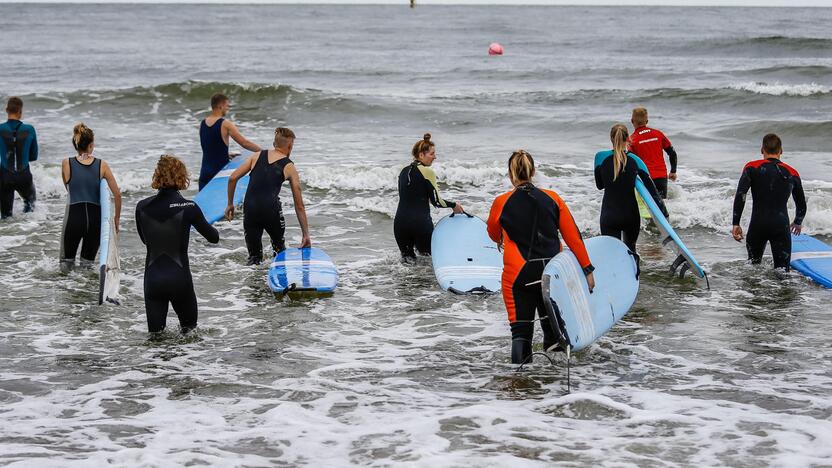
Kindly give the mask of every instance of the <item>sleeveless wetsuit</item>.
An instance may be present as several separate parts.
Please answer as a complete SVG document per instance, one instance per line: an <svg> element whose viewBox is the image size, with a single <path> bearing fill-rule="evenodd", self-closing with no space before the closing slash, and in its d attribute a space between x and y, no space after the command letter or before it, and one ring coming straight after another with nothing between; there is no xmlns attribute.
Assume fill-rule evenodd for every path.
<svg viewBox="0 0 832 468"><path fill-rule="evenodd" d="M547 316L540 282L546 262L563 250L558 231L578 260L586 275L595 269L591 264L580 233L566 204L554 191L538 189L531 184L525 184L497 197L492 205L487 224L489 237L496 242L503 243L504 270L502 276L502 290L512 334L512 363L524 363L531 355L535 313L543 320ZM551 334L550 327L542 327L544 334L544 347L547 348L555 343L556 338Z"/></svg>
<svg viewBox="0 0 832 468"><path fill-rule="evenodd" d="M33 127L18 120L10 120L0 125L0 218L5 218L11 216L13 211L14 193L18 193L24 201L24 212L33 212L36 199L36 193L30 168L29 163L38 159L38 145L35 131Z"/></svg>
<svg viewBox="0 0 832 468"><path fill-rule="evenodd" d="M739 225L744 207L747 194L750 188L753 199L752 213L746 237L746 245L749 259L755 264L761 262L766 243L770 244L775 268L790 269L791 249L791 240L788 208L787 203L790 196L794 198L796 209L794 224L801 225L807 210L807 206L800 176L796 170L776 158L754 160L746 164L740 178L733 206L733 225Z"/></svg>
<svg viewBox="0 0 832 468"><path fill-rule="evenodd" d="M636 177L640 177L658 206L667 217L667 210L651 179L647 168L640 158L631 153L627 153L627 162L616 179L614 181L614 162L613 151L609 150L596 153L594 173L597 188L604 191L600 220L600 227L602 235L615 237L623 241L633 253L636 253L636 244L640 230L640 215L634 192Z"/></svg>
<svg viewBox="0 0 832 468"><path fill-rule="evenodd" d="M454 208L456 203L443 200L439 194L435 173L431 168L414 161L400 172L398 180L399 201L394 221L394 235L403 258L415 258L414 246L422 255L431 255L431 236L434 228L430 213L430 205L440 208Z"/></svg>
<svg viewBox="0 0 832 468"><path fill-rule="evenodd" d="M250 173L250 178L243 205L244 218L243 223L245 235L245 240L249 255L249 264L261 263L263 256L262 237L264 229L268 234L275 254L285 249L285 221L279 196L282 184L285 180L284 171L286 166L293 163L288 156L269 164L267 150L262 150Z"/></svg>
<svg viewBox="0 0 832 468"><path fill-rule="evenodd" d="M222 125L225 118L219 118L212 126L208 126L204 119L200 125L200 139L203 155L199 180L199 191L229 162L229 147L222 138Z"/></svg>
<svg viewBox="0 0 832 468"><path fill-rule="evenodd" d="M217 243L219 239L218 231L208 224L201 210L191 201L184 198L174 189L161 189L156 195L140 201L136 209L136 221L138 233L147 250L144 279L144 294L148 328L150 332L159 332L165 329L168 309L168 304L172 305L179 319L182 331L185 332L196 327L198 314L197 302L189 266L188 247L190 232L192 226L211 243Z"/></svg>
<svg viewBox="0 0 832 468"><path fill-rule="evenodd" d="M95 157L90 165L83 164L74 157L68 159L69 163L69 180L66 185L68 189L69 199L67 214L64 224L63 247L63 261L72 264L75 258L80 243L81 251L80 256L82 261L93 262L99 249L101 221L100 192L101 168L101 160Z"/></svg>
<svg viewBox="0 0 832 468"><path fill-rule="evenodd" d="M668 173L665 163L663 151L667 153L671 167L669 172L675 173L677 169L677 155L670 141L661 131L646 126L642 126L634 130L629 140L630 150L642 160L647 168L657 190L663 199L667 198L668 183L667 179Z"/></svg>

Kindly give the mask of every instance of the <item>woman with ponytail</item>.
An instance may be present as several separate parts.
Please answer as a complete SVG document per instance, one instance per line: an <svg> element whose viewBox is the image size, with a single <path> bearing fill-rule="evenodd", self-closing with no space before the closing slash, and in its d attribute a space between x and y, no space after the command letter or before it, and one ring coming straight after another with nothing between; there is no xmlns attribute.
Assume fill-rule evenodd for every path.
<svg viewBox="0 0 832 468"><path fill-rule="evenodd" d="M431 237L433 230L433 224L430 213L430 205L440 208L452 208L454 213L463 213L463 208L461 204L445 200L440 196L435 173L430 167L436 158L435 146L429 133L415 143L412 149L413 161L400 172L398 180L399 201L394 221L394 235L403 259L416 259L414 249L425 255L431 255Z"/></svg>
<svg viewBox="0 0 832 468"><path fill-rule="evenodd" d="M594 289L593 267L589 258L580 233L567 206L556 192L535 187L532 182L535 172L534 161L531 155L522 149L512 154L508 161L509 177L514 189L497 197L491 208L487 224L488 235L503 249L504 267L502 278L502 290L512 334L511 363L522 364L531 359L535 314L542 320L547 318L540 281L545 264L563 249L561 238L575 255L584 272L590 292ZM556 337L552 336L549 327L542 327L544 335L544 349L556 345Z"/></svg>
<svg viewBox="0 0 832 468"><path fill-rule="evenodd" d="M636 244L640 228L640 216L635 194L635 181L637 176L641 178L651 195L666 217L668 214L661 197L658 193L645 164L634 154L628 152L628 143L629 133L626 126L618 123L612 127L610 134L613 149L596 153L594 173L597 188L604 191L600 221L601 234L621 239L632 252L636 253Z"/></svg>
<svg viewBox="0 0 832 468"><path fill-rule="evenodd" d="M94 146L94 132L82 122L73 128L73 145L77 153L75 157L68 158L62 161L62 179L68 191L69 200L64 223L61 256L61 265L64 270L71 269L74 265L76 254L80 244L81 248L80 256L82 265L91 265L94 261L99 248L101 219L100 192L100 180L105 179L114 197L115 205L114 221L116 231L118 231L122 202L119 187L107 163L93 156Z"/></svg>

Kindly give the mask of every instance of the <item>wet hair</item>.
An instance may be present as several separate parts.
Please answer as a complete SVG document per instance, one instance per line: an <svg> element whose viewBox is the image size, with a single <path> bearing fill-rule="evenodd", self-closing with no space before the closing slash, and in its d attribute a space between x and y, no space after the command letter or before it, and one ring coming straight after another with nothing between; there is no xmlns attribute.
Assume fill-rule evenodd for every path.
<svg viewBox="0 0 832 468"><path fill-rule="evenodd" d="M414 145L412 149L412 155L414 159L418 159L420 154L429 152L435 145L431 140L431 133L425 133L422 139L417 141Z"/></svg>
<svg viewBox="0 0 832 468"><path fill-rule="evenodd" d="M614 175L613 180L616 180L622 170L626 166L627 160L627 156L629 132L626 126L622 124L615 124L611 129L610 134L610 138L613 145L614 169Z"/></svg>
<svg viewBox="0 0 832 468"><path fill-rule="evenodd" d="M8 99L6 107L6 112L10 114L21 114L23 106L23 101L19 97L13 96Z"/></svg>
<svg viewBox="0 0 832 468"><path fill-rule="evenodd" d="M535 173L535 168L534 161L530 153L522 149L520 149L512 153L508 161L509 176L513 184L514 183L530 181Z"/></svg>
<svg viewBox="0 0 832 468"><path fill-rule="evenodd" d="M279 127L275 129L274 146L276 148L280 147L284 147L288 144L287 140L292 139L293 141L296 137L294 133L291 129L284 127Z"/></svg>
<svg viewBox="0 0 832 468"><path fill-rule="evenodd" d="M637 107L633 109L631 119L634 126L639 127L646 125L648 122L648 112L646 108L642 107Z"/></svg>
<svg viewBox="0 0 832 468"><path fill-rule="evenodd" d="M94 142L94 132L83 123L77 123L73 129L73 136L72 140L74 148L79 152L83 152L89 149L90 145Z"/></svg>
<svg viewBox="0 0 832 468"><path fill-rule="evenodd" d="M771 133L766 135L765 135L762 141L762 149L765 154L772 155L780 154L782 151L782 142L779 136L775 134Z"/></svg>
<svg viewBox="0 0 832 468"><path fill-rule="evenodd" d="M186 189L190 183L190 177L184 163L173 155L168 154L164 154L159 159L154 172L151 185L153 189L163 189L170 188L180 190Z"/></svg>
<svg viewBox="0 0 832 468"><path fill-rule="evenodd" d="M212 109L216 109L223 103L228 101L229 99L227 96L221 93L215 93L211 98L211 107Z"/></svg>

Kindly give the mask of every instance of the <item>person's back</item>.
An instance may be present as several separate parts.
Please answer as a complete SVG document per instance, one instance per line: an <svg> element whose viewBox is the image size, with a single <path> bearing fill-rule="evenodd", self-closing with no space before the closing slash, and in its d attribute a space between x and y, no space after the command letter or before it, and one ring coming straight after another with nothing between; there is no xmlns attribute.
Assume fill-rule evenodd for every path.
<svg viewBox="0 0 832 468"><path fill-rule="evenodd" d="M13 211L14 193L19 193L24 202L24 212L33 212L36 199L36 193L30 168L30 162L38 160L38 146L35 128L21 121L23 105L22 100L16 97L8 99L7 108L8 120L0 125L0 217L5 218L11 216Z"/></svg>
<svg viewBox="0 0 832 468"><path fill-rule="evenodd" d="M647 126L648 120L648 114L646 108L640 107L633 110L631 121L634 127L630 140L630 151L640 158L644 163L662 199L667 199L668 189L668 179L676 181L677 155L669 139L659 130ZM669 173L665 162L664 155L666 151L670 164Z"/></svg>
<svg viewBox="0 0 832 468"><path fill-rule="evenodd" d="M787 164L775 158L768 158L748 162L743 169L743 177L747 179L753 199L752 214L752 220L775 219L788 225L789 215L787 204L789 199L801 183L800 176L796 170Z"/></svg>
<svg viewBox="0 0 832 468"><path fill-rule="evenodd" d="M211 99L211 115L200 122L200 142L203 154L199 179L199 190L203 189L217 173L221 171L230 160L229 149L229 139L232 139L246 149L253 151L260 151L260 147L242 136L235 125L225 117L230 107L229 98L222 94L215 94Z"/></svg>

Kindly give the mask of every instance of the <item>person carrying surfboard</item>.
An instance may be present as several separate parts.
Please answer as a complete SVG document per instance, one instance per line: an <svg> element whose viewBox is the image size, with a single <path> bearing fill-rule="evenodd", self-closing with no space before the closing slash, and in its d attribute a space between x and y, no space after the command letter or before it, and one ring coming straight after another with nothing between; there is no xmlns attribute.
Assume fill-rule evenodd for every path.
<svg viewBox="0 0 832 468"><path fill-rule="evenodd" d="M238 180L250 172L250 179L243 204L245 240L249 255L248 265L259 264L263 258L262 235L264 230L268 233L275 255L285 249L285 222L279 197L282 183L288 180L292 192L295 210L302 232L302 239L300 248L311 247L308 223L302 196L299 174L293 162L289 159L295 138L294 132L290 128L280 127L275 130L274 149L261 151L251 156L232 173L228 182L228 202L225 213L227 219L232 221L235 210L233 200Z"/></svg>
<svg viewBox="0 0 832 468"><path fill-rule="evenodd" d="M632 252L636 253L636 244L640 231L640 215L635 192L636 177L640 177L663 214L667 216L667 210L651 178L647 167L639 157L627 151L628 143L628 131L626 125L616 124L611 128L610 137L614 149L599 152L595 155L594 168L594 175L597 188L604 191L600 219L601 234L614 237L623 241Z"/></svg>
<svg viewBox="0 0 832 468"><path fill-rule="evenodd" d="M512 335L511 359L514 364L524 364L531 356L535 314L542 320L548 319L541 286L541 277L547 262L562 250L561 236L578 261L585 275L590 293L595 286L592 266L579 230L566 204L556 192L535 187L532 182L535 172L534 159L525 149L513 152L508 162L509 176L514 189L497 197L492 205L487 223L488 236L503 250L502 290ZM556 345L556 337L552 335L552 327L542 327L544 335L544 349Z"/></svg>
<svg viewBox="0 0 832 468"><path fill-rule="evenodd" d="M34 127L21 121L23 112L23 101L18 97L9 97L6 108L8 120L0 125L0 219L12 216L15 191L22 197L24 204L23 213L34 211L36 192L30 167L30 162L36 161L38 157L38 146L36 134Z"/></svg>
<svg viewBox="0 0 832 468"><path fill-rule="evenodd" d="M415 143L411 152L414 161L401 170L398 179L399 200L394 220L394 235L404 261L417 258L414 249L423 255L431 255L431 238L434 227L430 212L430 205L440 208L451 208L454 213L464 213L462 204L445 200L440 196L435 173L431 167L436 158L435 146L430 134L426 133L423 138Z"/></svg>
<svg viewBox="0 0 832 468"><path fill-rule="evenodd" d="M801 233L801 225L807 211L807 205L800 176L795 169L781 161L782 153L782 140L774 133L764 136L761 148L762 158L747 163L743 169L738 185L733 204L732 237L740 243L743 239L743 230L740 223L745 204L747 194L750 188L753 199L752 212L746 239L748 258L753 265L761 263L766 244L770 245L775 268L790 269L792 242L790 232L797 235ZM793 222L789 225L789 214L787 205L790 195L795 200L796 212Z"/></svg>
<svg viewBox="0 0 832 468"><path fill-rule="evenodd" d="M262 149L256 144L246 139L239 131L234 123L225 118L230 108L230 99L226 96L217 92L211 99L211 114L200 122L200 141L203 154L199 180L199 191L229 162L229 137L246 149L253 152L258 152Z"/></svg>
<svg viewBox="0 0 832 468"><path fill-rule="evenodd" d="M219 240L218 231L207 222L201 210L193 201L186 199L178 192L187 188L191 180L183 162L171 155L161 155L152 178L151 188L158 190L157 194L140 201L136 208L136 225L140 239L146 246L147 251L144 276L144 294L146 314L149 332L156 333L165 329L169 304L173 306L179 320L182 332L186 333L197 326L198 308L189 262L188 249L191 227L195 228L208 242L216 244Z"/></svg>
<svg viewBox="0 0 832 468"><path fill-rule="evenodd" d="M64 221L61 254L61 267L65 272L73 267L79 244L81 248L80 256L82 266L91 265L94 261L100 245L101 230L100 181L104 178L114 198L115 210L113 221L117 233L119 230L120 216L122 205L122 199L119 187L108 164L93 155L94 147L94 132L82 122L73 128L73 145L77 152L76 156L62 161L62 180L68 192L68 204Z"/></svg>
<svg viewBox="0 0 832 468"><path fill-rule="evenodd" d="M632 110L631 120L634 130L629 140L630 146L630 151L639 157L647 167L654 184L662 199L666 199L668 194L668 180L677 181L677 155L669 139L659 130L647 126L648 120L648 110L643 107L638 107ZM667 153L670 165L669 174L666 166L663 152Z"/></svg>

